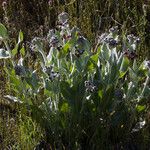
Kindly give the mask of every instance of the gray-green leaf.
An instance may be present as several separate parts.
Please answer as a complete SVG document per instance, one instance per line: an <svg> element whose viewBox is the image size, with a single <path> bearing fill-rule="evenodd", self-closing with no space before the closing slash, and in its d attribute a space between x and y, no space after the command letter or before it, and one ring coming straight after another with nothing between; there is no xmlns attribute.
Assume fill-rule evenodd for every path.
<svg viewBox="0 0 150 150"><path fill-rule="evenodd" d="M2 24L0 22L0 40L3 40L8 38L8 33L6 27Z"/></svg>
<svg viewBox="0 0 150 150"><path fill-rule="evenodd" d="M9 52L3 49L0 49L0 59L5 59L10 58Z"/></svg>
<svg viewBox="0 0 150 150"><path fill-rule="evenodd" d="M3 96L9 100L9 101L17 103L22 103L22 101L21 101L16 97L9 95Z"/></svg>

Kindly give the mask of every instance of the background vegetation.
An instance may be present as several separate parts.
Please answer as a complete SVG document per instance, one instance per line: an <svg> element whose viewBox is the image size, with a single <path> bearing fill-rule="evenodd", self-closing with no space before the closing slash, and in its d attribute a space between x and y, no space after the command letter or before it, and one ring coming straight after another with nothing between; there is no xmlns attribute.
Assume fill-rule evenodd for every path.
<svg viewBox="0 0 150 150"><path fill-rule="evenodd" d="M107 29L113 25L117 25L121 28L123 32L133 33L140 36L142 43L139 49L139 55L144 56L150 57L149 55L148 48L150 45L150 35L149 31L150 25L150 4L149 0L134 0L130 1L118 0L88 0L84 1L78 0L51 0L47 1L43 0L39 1L35 0L29 0L19 1L7 0L0 9L1 15L1 22L5 23L7 27L11 29L12 35L14 38L19 28L25 33L26 39L30 39L34 35L45 33L50 29L48 28L53 28L57 25L56 19L58 15L63 11L69 12L70 16L70 23L73 25L77 25L83 31L84 35L88 37L91 41L95 41L95 36L100 33Z"/></svg>

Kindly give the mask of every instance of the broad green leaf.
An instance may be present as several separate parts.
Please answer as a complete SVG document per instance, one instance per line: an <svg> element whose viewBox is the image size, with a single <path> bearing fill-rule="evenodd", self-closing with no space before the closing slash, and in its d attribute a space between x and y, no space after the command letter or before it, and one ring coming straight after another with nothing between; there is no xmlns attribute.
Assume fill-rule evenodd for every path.
<svg viewBox="0 0 150 150"><path fill-rule="evenodd" d="M38 50L42 57L45 65L47 65L48 61L47 62L47 58L44 51L42 50L44 49L38 49Z"/></svg>
<svg viewBox="0 0 150 150"><path fill-rule="evenodd" d="M26 79L27 82L35 92L39 89L39 80L37 74L34 72L32 72L31 76L27 78Z"/></svg>
<svg viewBox="0 0 150 150"><path fill-rule="evenodd" d="M134 99L135 96L137 92L137 83L131 82L129 83L128 84L128 88L126 96L126 99L130 100Z"/></svg>
<svg viewBox="0 0 150 150"><path fill-rule="evenodd" d="M43 58L40 57L42 62L43 62L45 66L47 63L47 59L45 53L43 49L43 42L41 38L34 38L32 43L35 47L35 49L34 50L40 53L42 57Z"/></svg>
<svg viewBox="0 0 150 150"><path fill-rule="evenodd" d="M52 60L53 56L53 54L55 50L53 47L51 47L47 56L46 57L48 63L50 64Z"/></svg>
<svg viewBox="0 0 150 150"><path fill-rule="evenodd" d="M74 97L75 99L74 94L75 94L72 89L72 87L71 89L69 83L65 82L64 80L62 83L61 81L60 88L61 92L64 98L67 100L70 105L73 105L74 103Z"/></svg>
<svg viewBox="0 0 150 150"><path fill-rule="evenodd" d="M0 39L3 40L7 39L8 37L8 33L6 27L2 24L0 22Z"/></svg>
<svg viewBox="0 0 150 150"><path fill-rule="evenodd" d="M111 84L115 84L115 82L119 77L119 73L117 65L117 63L115 60L114 62L110 68L109 77L109 83Z"/></svg>
<svg viewBox="0 0 150 150"><path fill-rule="evenodd" d="M105 92L102 93L102 106L104 110L110 109L112 107L113 101L114 91L114 87L112 86L108 86Z"/></svg>
<svg viewBox="0 0 150 150"><path fill-rule="evenodd" d="M110 56L110 50L107 46L106 44L103 44L101 48L101 53L100 57L101 55L103 59L107 61L109 60Z"/></svg>
<svg viewBox="0 0 150 150"><path fill-rule="evenodd" d="M21 56L25 56L25 48L23 46L20 51L20 53L23 55Z"/></svg>
<svg viewBox="0 0 150 150"><path fill-rule="evenodd" d="M138 82L138 77L134 70L130 68L129 67L129 71L130 79L134 82Z"/></svg>
<svg viewBox="0 0 150 150"><path fill-rule="evenodd" d="M98 95L101 99L103 95L103 90L102 89L98 91Z"/></svg>
<svg viewBox="0 0 150 150"><path fill-rule="evenodd" d="M15 47L12 51L12 56L14 57L18 52L18 45L17 43Z"/></svg>
<svg viewBox="0 0 150 150"><path fill-rule="evenodd" d="M137 109L138 112L140 112L144 110L145 110L146 106L144 105L137 105L136 109Z"/></svg>
<svg viewBox="0 0 150 150"><path fill-rule="evenodd" d="M89 58L87 65L88 72L89 71L91 71L97 67L98 59L99 55L97 54L93 55Z"/></svg>
<svg viewBox="0 0 150 150"><path fill-rule="evenodd" d="M122 61L122 63L120 69L120 78L121 78L125 75L128 70L129 64L129 59L126 57L124 57Z"/></svg>
<svg viewBox="0 0 150 150"><path fill-rule="evenodd" d="M99 55L97 54L93 55L89 58L92 60L97 64Z"/></svg>
<svg viewBox="0 0 150 150"><path fill-rule="evenodd" d="M133 65L133 70L136 71L138 70L138 67L136 59L135 58Z"/></svg>
<svg viewBox="0 0 150 150"><path fill-rule="evenodd" d="M71 45L70 42L68 42L64 45L63 49L64 53L67 53Z"/></svg>
<svg viewBox="0 0 150 150"><path fill-rule="evenodd" d="M47 80L49 79L44 79L44 86L45 90L49 90L47 91L52 92L56 94L59 93L59 82L55 79L52 80L54 81Z"/></svg>
<svg viewBox="0 0 150 150"><path fill-rule="evenodd" d="M101 51L101 47L99 45L97 49L97 54L99 54L100 56Z"/></svg>
<svg viewBox="0 0 150 150"><path fill-rule="evenodd" d="M86 70L87 65L89 61L90 56L81 56L78 60L77 58L75 63L76 63L77 70L80 72L82 72L85 68ZM90 64L89 63L89 65L90 65ZM92 66L91 65L91 67L92 67Z"/></svg>
<svg viewBox="0 0 150 150"><path fill-rule="evenodd" d="M64 113L69 111L69 107L68 103L64 102L66 103L63 103L61 107L61 111L64 112Z"/></svg>
<svg viewBox="0 0 150 150"><path fill-rule="evenodd" d="M23 89L22 85L23 86L21 79L15 75L15 71L13 70L11 71L10 80L13 87L13 90L17 90L19 92L23 90L22 87Z"/></svg>
<svg viewBox="0 0 150 150"><path fill-rule="evenodd" d="M145 78L148 72L149 71L145 68L140 67L137 72L137 76L141 78L141 79Z"/></svg>
<svg viewBox="0 0 150 150"><path fill-rule="evenodd" d="M78 49L86 51L89 51L90 49L90 45L88 40L81 36L81 38L80 36L77 40L76 46L77 44Z"/></svg>
<svg viewBox="0 0 150 150"><path fill-rule="evenodd" d="M69 49L71 46L70 41L68 41L60 51L59 50L58 57L59 59L64 58L68 53Z"/></svg>
<svg viewBox="0 0 150 150"><path fill-rule="evenodd" d="M146 97L150 97L150 89L149 84L145 89L144 96Z"/></svg>
<svg viewBox="0 0 150 150"><path fill-rule="evenodd" d="M122 63L123 57L123 55L122 52L118 58L117 63L118 68L120 68Z"/></svg>

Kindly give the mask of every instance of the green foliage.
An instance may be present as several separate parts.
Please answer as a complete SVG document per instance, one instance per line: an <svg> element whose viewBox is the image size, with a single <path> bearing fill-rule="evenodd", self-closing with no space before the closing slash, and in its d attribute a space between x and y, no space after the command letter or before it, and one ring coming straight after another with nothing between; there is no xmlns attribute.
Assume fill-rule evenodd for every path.
<svg viewBox="0 0 150 150"><path fill-rule="evenodd" d="M8 35L6 27L2 24L0 24L0 40L3 40L8 38Z"/></svg>
<svg viewBox="0 0 150 150"><path fill-rule="evenodd" d="M47 145L52 149L109 149L118 147L126 149L133 142L128 138L134 135L135 131L138 134L142 132L147 123L143 116L148 108L147 102L150 97L150 89L149 85L150 75L150 61L145 61L141 64L136 63L136 57L137 37L131 36L134 40L132 42L128 37L124 42L119 42L119 35L112 28L107 32L100 36L97 44L97 48L93 54L91 51L92 47L89 41L84 37L81 34L77 28L70 28L68 21L68 14L63 13L59 15L58 22L60 23L59 30L50 30L47 36L43 38L35 37L31 42L30 47L32 52L36 53L38 57L32 67L24 62L30 54L26 54L24 49L21 49L19 62L13 59L17 52L11 51L11 59L12 65L7 65L10 63L6 63L5 68L9 78L10 85L13 95L7 95L6 98L8 98L19 104L23 108L20 114L25 115L30 114L34 123L38 123L45 132L45 140ZM49 50L48 55L45 51L45 42L49 42ZM16 45L23 41L23 35L20 31L18 43ZM39 64L39 67L38 67L34 64ZM30 141L30 138L24 141Z"/></svg>

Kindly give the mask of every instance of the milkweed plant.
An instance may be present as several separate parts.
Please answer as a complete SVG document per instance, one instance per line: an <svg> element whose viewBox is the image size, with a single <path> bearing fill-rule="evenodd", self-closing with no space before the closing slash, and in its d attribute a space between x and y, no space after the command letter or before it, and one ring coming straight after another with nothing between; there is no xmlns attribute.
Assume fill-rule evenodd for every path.
<svg viewBox="0 0 150 150"><path fill-rule="evenodd" d="M147 125L147 121L144 116L149 109L148 102L150 95L150 61L145 59L142 63L138 62L138 56L136 52L140 39L134 35L119 35L119 28L115 26L111 28L106 32L98 36L95 47L83 36L79 28L75 27L71 28L69 25L69 15L63 11L58 17L58 24L56 29L52 29L43 37L34 37L29 43L28 49L23 45L24 39L23 33L20 31L16 42L14 48L9 44L10 38L7 30L3 24L0 24L0 38L1 44L0 53L0 57L4 62L4 68L7 74L8 81L10 88L10 95L3 96L12 103L16 103L20 106L25 108L26 112L29 112L33 120L36 121L45 132L45 143L53 149L96 149L127 148L132 141L131 137L137 133L141 133ZM37 56L30 64L32 54ZM22 110L21 114L25 113Z"/></svg>

